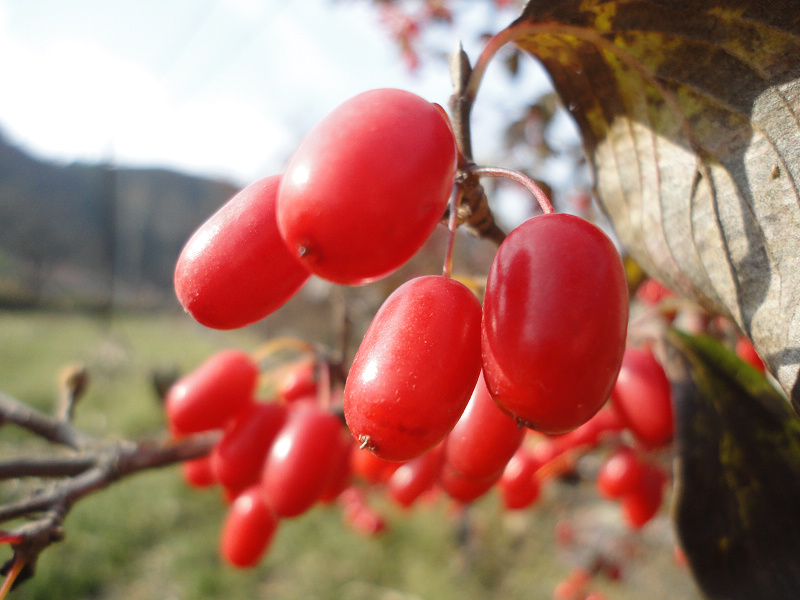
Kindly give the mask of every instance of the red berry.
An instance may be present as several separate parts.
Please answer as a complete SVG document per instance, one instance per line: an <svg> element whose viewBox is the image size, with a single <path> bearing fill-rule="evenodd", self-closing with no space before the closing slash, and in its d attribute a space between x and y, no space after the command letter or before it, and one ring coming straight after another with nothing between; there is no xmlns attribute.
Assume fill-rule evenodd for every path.
<svg viewBox="0 0 800 600"><path fill-rule="evenodd" d="M342 494L340 498L340 502L342 506L344 519L355 531L370 536L376 535L384 531L387 526L385 519L374 509L368 503L365 494L360 488L353 487L349 487Z"/></svg>
<svg viewBox="0 0 800 600"><path fill-rule="evenodd" d="M559 582L554 590L554 600L584 600L588 586L591 581L591 573L584 568L576 566L566 578Z"/></svg>
<svg viewBox="0 0 800 600"><path fill-rule="evenodd" d="M185 479L189 485L198 488L210 487L218 482L213 472L211 464L210 456L204 456L202 457L182 462L182 469Z"/></svg>
<svg viewBox="0 0 800 600"><path fill-rule="evenodd" d="M329 478L328 484L320 497L320 502L327 503L334 500L350 485L352 477L351 465L351 457L356 448L352 437L349 432L343 428L335 446L332 450L333 456L332 460L333 464Z"/></svg>
<svg viewBox="0 0 800 600"><path fill-rule="evenodd" d="M600 494L605 497L611 499L618 499L624 494L634 489L639 485L644 473L644 469L632 448L622 446L607 458L601 466L596 479L596 485Z"/></svg>
<svg viewBox="0 0 800 600"><path fill-rule="evenodd" d="M259 374L258 365L244 352L234 349L219 352L208 359L192 372L180 379L171 386L165 399L167 416L172 432L178 435L208 430L224 428L233 417L248 404L252 402Z"/></svg>
<svg viewBox="0 0 800 600"><path fill-rule="evenodd" d="M412 93L394 89L378 89L359 94L339 106L312 129L297 148L286 167L278 198L278 221L281 232L291 252L300 258L309 270L321 277L341 284L361 284L385 276L406 262L426 241L442 217L453 186L456 164L456 147L450 126L437 106Z"/></svg>
<svg viewBox="0 0 800 600"><path fill-rule="evenodd" d="M295 365L288 374L281 382L277 392L279 397L286 402L290 402L311 396L316 396L318 384L315 361L308 360Z"/></svg>
<svg viewBox="0 0 800 600"><path fill-rule="evenodd" d="M177 296L184 309L203 325L218 329L230 329L242 327L258 321L276 310L292 297L311 275L287 249L278 231L275 208L280 176L272 176L253 183L240 192L224 205L195 232L182 250L175 269L174 283Z"/></svg>
<svg viewBox="0 0 800 600"><path fill-rule="evenodd" d="M499 483L499 487L504 505L507 509L515 510L527 508L538 499L540 491L540 485L535 476L540 464L526 448L520 447L505 467Z"/></svg>
<svg viewBox="0 0 800 600"><path fill-rule="evenodd" d="M422 494L431 489L437 480L442 464L442 445L438 445L428 452L401 465L390 477L388 483L388 491L391 498L401 506L407 508L411 506Z"/></svg>
<svg viewBox="0 0 800 600"><path fill-rule="evenodd" d="M238 495L229 508L222 532L220 543L220 552L223 558L230 564L236 567L243 568L255 565L261 558L270 544L278 525L278 518L264 500L258 485L249 488Z"/></svg>
<svg viewBox="0 0 800 600"><path fill-rule="evenodd" d="M351 471L354 477L361 479L371 484L379 484L386 483L395 471L403 464L402 462L390 461L380 458L365 448L355 447L351 453L350 464Z"/></svg>
<svg viewBox="0 0 800 600"><path fill-rule="evenodd" d="M211 455L212 467L217 479L223 486L235 490L243 489L257 482L260 475L264 460L274 440L284 425L287 415L287 407L274 403L253 403L240 412L225 431L221 440L215 447Z"/></svg>
<svg viewBox="0 0 800 600"><path fill-rule="evenodd" d="M268 503L279 517L294 517L306 512L319 500L329 484L336 465L336 449L341 433L341 422L336 416L314 406L304 404L291 411L284 427L273 442L264 464L261 481L261 489Z"/></svg>
<svg viewBox="0 0 800 600"><path fill-rule="evenodd" d="M470 503L486 494L498 481L502 473L499 473L489 478L481 480L476 480L465 477L445 463L440 470L438 482L440 487L452 498L462 503Z"/></svg>
<svg viewBox="0 0 800 600"><path fill-rule="evenodd" d="M636 291L636 298L647 304L653 306L658 304L665 299L675 297L675 293L660 282L652 278L647 277L641 284Z"/></svg>
<svg viewBox="0 0 800 600"><path fill-rule="evenodd" d="M621 496L621 502L624 520L633 528L640 529L656 515L662 503L664 486L666 481L664 473L657 467L645 464L643 474L637 486Z"/></svg>
<svg viewBox="0 0 800 600"><path fill-rule="evenodd" d="M618 378L614 386L611 398L613 408L638 440L649 447L661 446L672 438L674 430L674 423L671 399L671 385L662 367L648 348L628 348L625 352Z"/></svg>
<svg viewBox="0 0 800 600"><path fill-rule="evenodd" d="M483 368L487 386L498 405L513 417L528 426L546 433L562 433L574 429L592 417L606 401L614 384L625 347L628 313L628 289L622 262L613 243L602 230L580 217L554 213L533 217L512 231L499 247L488 276L483 311Z"/></svg>
<svg viewBox="0 0 800 600"><path fill-rule="evenodd" d="M483 479L491 477L502 471L521 444L527 430L498 408L488 392L483 377L480 376L468 404L460 418L446 438L444 448L445 461L457 472L470 479Z"/></svg>
<svg viewBox="0 0 800 600"><path fill-rule="evenodd" d="M472 292L461 283L441 276L425 276L408 281L389 296L376 315L359 347L346 382L344 397L344 410L347 423L354 437L380 457L389 460L409 460L431 449L447 435L462 414L480 373L480 303Z"/></svg>
<svg viewBox="0 0 800 600"><path fill-rule="evenodd" d="M765 373L765 365L755 349L753 344L748 338L741 336L737 338L735 350L737 355L743 360L755 368L761 373Z"/></svg>
<svg viewBox="0 0 800 600"><path fill-rule="evenodd" d="M601 410L585 423L574 430L564 434L549 436L559 452L563 452L580 448L594 448L602 441L605 436L623 430L625 426L619 416L607 403Z"/></svg>

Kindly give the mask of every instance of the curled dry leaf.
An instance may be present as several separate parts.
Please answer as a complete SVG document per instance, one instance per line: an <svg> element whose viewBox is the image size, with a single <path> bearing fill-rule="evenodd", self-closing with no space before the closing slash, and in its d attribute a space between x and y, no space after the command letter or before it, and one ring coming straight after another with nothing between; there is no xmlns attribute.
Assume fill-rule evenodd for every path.
<svg viewBox="0 0 800 600"><path fill-rule="evenodd" d="M797 189L800 176L800 28L796 2L749 0L620 0L613 2L565 0L530 2L512 27L517 46L537 57L547 69L564 104L568 107L580 128L595 175L597 195L625 248L648 272L714 312L731 316L753 340L757 349L798 410L800 404L800 202Z"/></svg>

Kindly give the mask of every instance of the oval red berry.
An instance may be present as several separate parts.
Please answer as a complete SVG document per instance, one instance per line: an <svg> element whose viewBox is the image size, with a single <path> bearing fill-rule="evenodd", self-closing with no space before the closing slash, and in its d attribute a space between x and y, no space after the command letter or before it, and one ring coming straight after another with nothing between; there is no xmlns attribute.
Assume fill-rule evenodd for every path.
<svg viewBox="0 0 800 600"><path fill-rule="evenodd" d="M424 243L442 217L454 183L457 153L452 130L437 106L412 93L394 89L377 89L359 94L342 104L316 125L301 142L287 165L278 198L278 223L288 247L316 275L340 284L361 284L385 276L406 262Z"/></svg>
<svg viewBox="0 0 800 600"><path fill-rule="evenodd" d="M272 313L288 301L311 275L300 262L291 255L278 231L275 208L280 176L272 176L249 185L225 204L194 233L183 249L176 264L174 283L176 294L184 309L198 322L208 327L219 329L235 329L254 323Z"/></svg>
<svg viewBox="0 0 800 600"><path fill-rule="evenodd" d="M374 318L357 352L345 385L344 410L348 426L355 437L379 457L396 461L409 460L431 449L447 435L462 414L480 373L480 303L472 292L461 283L441 276L427 276L413 279L402 285L389 296Z"/></svg>
<svg viewBox="0 0 800 600"><path fill-rule="evenodd" d="M483 370L488 389L501 408L527 426L548 433L562 433L576 428L593 416L608 399L618 372L625 346L628 314L628 290L621 259L613 243L600 228L581 218L566 214L544 214L530 219L511 232L500 246L489 272L484 301L482 331Z"/></svg>

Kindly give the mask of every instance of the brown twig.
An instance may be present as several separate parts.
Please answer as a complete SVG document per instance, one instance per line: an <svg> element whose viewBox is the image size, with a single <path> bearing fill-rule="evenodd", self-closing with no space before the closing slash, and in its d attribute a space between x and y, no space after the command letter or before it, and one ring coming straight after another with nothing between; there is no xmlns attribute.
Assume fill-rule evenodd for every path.
<svg viewBox="0 0 800 600"><path fill-rule="evenodd" d="M451 58L451 73L453 92L449 101L449 106L454 135L459 149L459 161L455 184L460 198L458 221L480 237L488 239L499 245L505 237L505 232L498 226L490 209L487 197L477 174L469 170L474 166L472 152L470 117L477 89L476 76L479 80L483 70L477 73L471 69L468 57L460 45Z"/></svg>
<svg viewBox="0 0 800 600"><path fill-rule="evenodd" d="M63 445L78 450L90 443L93 438L78 430L68 421L54 418L27 405L0 391L0 423L12 423L30 431L30 432L51 442Z"/></svg>
<svg viewBox="0 0 800 600"><path fill-rule="evenodd" d="M200 457L208 454L219 439L220 432L204 432L177 439L169 437L138 441L95 438L80 431L66 419L49 416L0 391L0 423L17 425L52 443L69 447L73 453L36 456L26 456L0 461L0 479L21 478L44 478L48 481L42 489L28 496L0 506L0 524L23 518L28 519L24 524L5 532L5 537L14 550L13 564L0 591L0 599L4 596L13 581L19 574L20 564L30 570L45 547L64 538L62 523L76 501L132 474Z"/></svg>

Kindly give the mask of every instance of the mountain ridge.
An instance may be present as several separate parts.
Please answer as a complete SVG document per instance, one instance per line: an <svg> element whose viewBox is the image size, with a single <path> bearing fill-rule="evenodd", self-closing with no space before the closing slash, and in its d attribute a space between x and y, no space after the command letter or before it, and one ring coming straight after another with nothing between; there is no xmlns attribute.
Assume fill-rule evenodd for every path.
<svg viewBox="0 0 800 600"><path fill-rule="evenodd" d="M179 253L191 233L239 188L225 181L190 175L163 168L138 168L77 162L65 165L36 158L17 147L0 132L0 304L49 305L67 302L100 306L139 307L176 305L172 288L172 273Z"/></svg>

